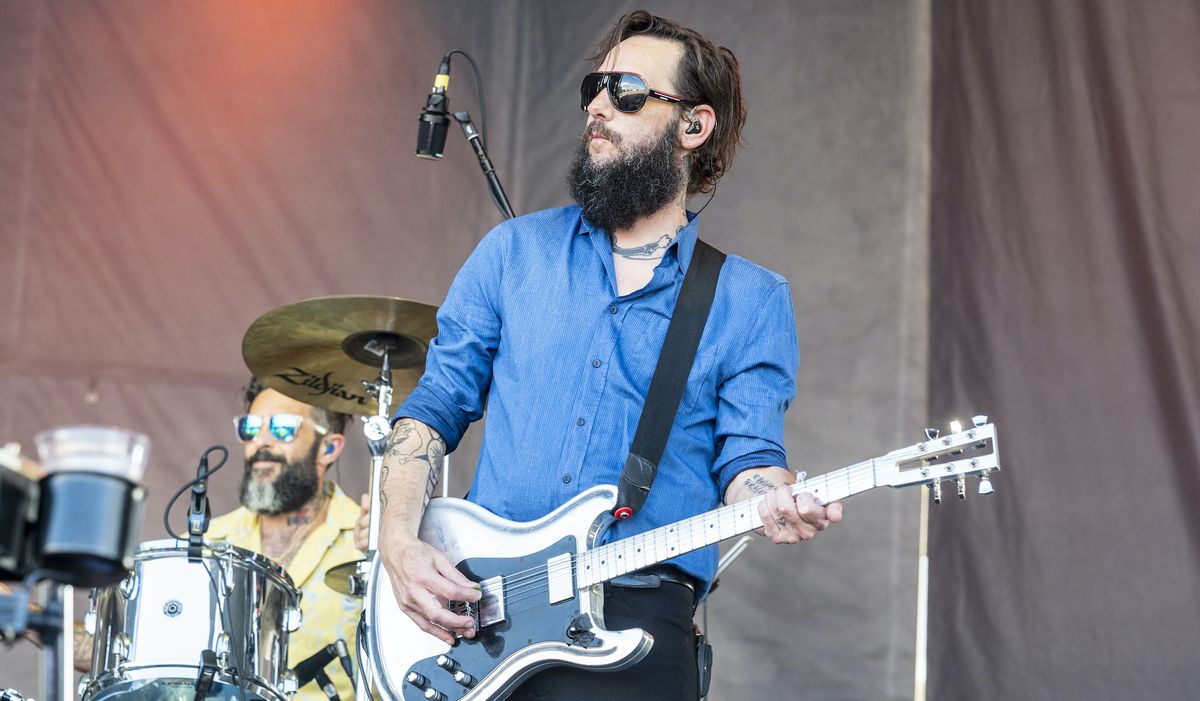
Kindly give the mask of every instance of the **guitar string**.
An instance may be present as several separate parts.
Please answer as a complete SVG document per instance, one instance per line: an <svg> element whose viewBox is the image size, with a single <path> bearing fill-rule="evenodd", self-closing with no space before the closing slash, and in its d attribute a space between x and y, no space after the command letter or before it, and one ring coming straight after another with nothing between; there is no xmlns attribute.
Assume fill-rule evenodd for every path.
<svg viewBox="0 0 1200 701"><path fill-rule="evenodd" d="M627 554L637 556L627 551L639 541L644 541L639 551L652 550L657 554L658 547L674 541L681 544L686 536L694 547L688 547L686 552L710 545L738 534L759 527L761 523L710 542L701 534L720 525L719 533L731 524L735 529L741 527L737 524L722 523L727 516L732 516L735 522L739 516L738 511L743 510L757 517L757 506L764 497L755 498L724 507L671 524L574 555L571 559L552 565L543 565L503 576L505 596L508 599L527 591L522 585L529 582L540 589L547 586L551 576L565 574L567 569L579 566L581 559L587 557L595 559L606 549L619 560ZM845 469L845 476L833 472L827 477L834 477L833 482L842 482L844 477L853 494L875 486L873 479L860 490L849 484L856 478L862 478L865 472L874 473L868 461ZM804 486L821 490L820 482L825 482L826 493L831 480L824 475L806 482ZM599 567L610 567L606 561L594 563ZM705 540L699 545L695 545L698 535ZM706 524L709 528L695 528ZM669 559L679 555L672 555L662 559Z"/></svg>
<svg viewBox="0 0 1200 701"><path fill-rule="evenodd" d="M549 580L555 576L565 576L570 568L579 568L584 558L591 558L597 569L614 568L608 562L624 559L627 554L633 559L643 552L648 550L657 561L664 561L762 526L756 508L763 498L756 498L690 518L675 524L610 543L574 556L571 560L526 570L518 576L505 576L503 589L505 605L517 605L529 599L543 596L549 589ZM659 547L673 543L683 547L683 552L658 559ZM715 528L718 534L731 527L735 530L732 534L709 541L708 531ZM644 541L636 554L628 552L640 537ZM737 521L749 516L753 525L745 528ZM621 563L614 569L629 571L637 569ZM599 583L620 575L598 576ZM610 551L605 559L597 561L605 549ZM871 487L850 491L850 495ZM576 584L581 577L576 571ZM814 486L812 481L805 486Z"/></svg>
<svg viewBox="0 0 1200 701"><path fill-rule="evenodd" d="M599 553L608 550L620 560L625 554L619 550L627 550L638 540L644 541L642 550L653 549L656 554L658 547L673 542L681 543L685 532L690 533L690 541L694 545L697 537L695 526L716 520L718 524L708 523L710 528L717 526L724 516L731 516L737 521L739 510L746 510L751 517L757 517L757 507L765 497L759 496L749 500L726 506L633 536L576 554L561 562L536 566L501 577L504 602L518 603L532 595L549 590L549 581L552 577L566 575L568 571L574 571L584 557L597 558ZM868 460L806 481L803 486L828 493L830 484L845 482L850 490L848 496L875 487L873 476L875 471L872 461ZM854 486L855 479L870 476L869 485L859 489ZM719 539L713 543L762 526L758 524ZM686 553L713 544L704 542L698 546L687 548ZM610 567L605 559L597 567ZM804 488L794 489L794 493L804 493ZM679 553L662 559L667 560L685 553Z"/></svg>
<svg viewBox="0 0 1200 701"><path fill-rule="evenodd" d="M544 564L500 577L505 606L515 605L548 591L550 578L575 572L574 583L578 591L579 574L577 569L585 558L597 559L603 551L610 551L620 559L640 541L643 546L637 551L652 550L655 563L665 561L759 527L761 522L710 542L702 535L702 544L696 545L696 537L708 529L696 529L696 525L719 526L718 534L731 525L736 529L741 529L742 525L724 523L725 517L730 516L735 520L749 515L753 520L758 517L757 506L765 498L761 496L714 510L579 553L572 553L570 558L552 565ZM881 486L875 483L876 464L881 458L868 460L807 480L800 486L793 485L793 494L804 493L805 488L829 495L830 485L846 483L847 493L834 499L823 499L825 504ZM688 536L691 544L684 552L658 559L658 547L671 542L682 543L684 535ZM451 608L457 612L466 611L462 602L450 602ZM607 581L618 575L601 576L596 583ZM898 463L903 460L898 457L888 461ZM867 481L861 485L856 483L865 477ZM610 567L605 560L601 565ZM617 569L626 567L623 562Z"/></svg>

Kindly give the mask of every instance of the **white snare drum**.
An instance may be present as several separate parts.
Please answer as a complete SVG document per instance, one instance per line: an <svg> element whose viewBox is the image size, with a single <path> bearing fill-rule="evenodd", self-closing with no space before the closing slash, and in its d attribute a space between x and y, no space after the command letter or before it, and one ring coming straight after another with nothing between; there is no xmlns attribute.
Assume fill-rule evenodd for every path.
<svg viewBox="0 0 1200 701"><path fill-rule="evenodd" d="M197 683L201 678L210 691L202 698L283 701L295 690L295 679L287 669L288 634L300 626L300 595L284 570L266 557L223 543L206 543L196 562L189 561L186 541L161 540L142 543L135 552L133 572L118 584L92 590L92 603L85 624L95 636L92 663L94 678L80 685L84 701L160 699L194 701Z"/></svg>

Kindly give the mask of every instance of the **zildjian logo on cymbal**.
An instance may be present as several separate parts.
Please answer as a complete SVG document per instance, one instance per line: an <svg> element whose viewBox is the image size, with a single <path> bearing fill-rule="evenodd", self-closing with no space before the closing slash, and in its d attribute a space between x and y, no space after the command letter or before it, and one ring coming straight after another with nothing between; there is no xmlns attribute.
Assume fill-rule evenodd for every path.
<svg viewBox="0 0 1200 701"><path fill-rule="evenodd" d="M310 394L315 396L326 395L349 401L356 401L361 405L366 406L367 400L365 396L347 391L341 382L330 382L331 372L327 372L322 376L315 375L303 369L292 366L292 373L277 373L275 376L294 385L305 387L311 390Z"/></svg>

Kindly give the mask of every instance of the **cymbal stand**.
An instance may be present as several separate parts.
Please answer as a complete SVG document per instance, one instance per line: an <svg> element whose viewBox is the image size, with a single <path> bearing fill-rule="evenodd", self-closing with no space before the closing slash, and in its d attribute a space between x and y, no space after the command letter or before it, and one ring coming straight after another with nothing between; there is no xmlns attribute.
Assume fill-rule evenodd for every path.
<svg viewBox="0 0 1200 701"><path fill-rule="evenodd" d="M351 579L351 586L364 600L364 609L359 636L367 632L365 607L370 604L366 596L366 582L378 547L380 526L381 492L380 480L383 461L391 428L387 413L391 403L393 389L391 376L390 353L395 348L385 342L382 349L382 363L377 383L363 382L364 389L377 400L377 414L363 418L363 431L372 457L370 474L368 544L366 558L358 563L355 574ZM371 667L365 660L359 659L359 673L355 675L356 699L371 699L369 676L366 671ZM365 649L360 640L359 650Z"/></svg>
<svg viewBox="0 0 1200 701"><path fill-rule="evenodd" d="M394 349L386 344L382 350L382 361L379 378L375 383L363 382L366 391L377 400L377 411L375 415L363 418L363 429L371 455L370 501L367 557L369 561L378 547L380 525L379 512L381 505L380 477L383 460L391 430L388 413L393 393L390 362L390 352Z"/></svg>
<svg viewBox="0 0 1200 701"><path fill-rule="evenodd" d="M73 639L71 635L73 623L73 586L52 579L53 572L35 570L26 576L19 587L11 593L0 595L0 639L8 643L28 631L36 632L41 641L40 698L53 700L67 698L68 690L73 688ZM29 604L39 583L45 584L45 600L41 609L31 611ZM5 689L0 688L7 698L12 698Z"/></svg>
<svg viewBox="0 0 1200 701"><path fill-rule="evenodd" d="M380 344L382 348L382 360L379 378L375 383L363 381L363 385L368 394L377 399L377 411L375 415L363 418L363 430L371 455L370 505L369 509L368 546L365 559L358 562L355 574L351 579L351 590L364 597L364 613L359 635L369 634L366 624L365 606L370 605L366 592L366 584L379 544L381 504L382 497L380 481L383 461L391 431L390 418L388 414L393 392L390 361L390 353L396 349L395 345L385 342ZM371 699L369 680L365 671L371 667L359 659L359 673L356 677L356 699ZM449 460L443 458L443 496L447 495ZM360 645L360 650L367 646Z"/></svg>

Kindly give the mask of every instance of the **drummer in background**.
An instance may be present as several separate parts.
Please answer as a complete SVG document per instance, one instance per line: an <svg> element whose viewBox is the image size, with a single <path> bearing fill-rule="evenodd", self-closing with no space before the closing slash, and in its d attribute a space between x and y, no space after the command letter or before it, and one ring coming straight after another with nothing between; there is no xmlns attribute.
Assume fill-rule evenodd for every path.
<svg viewBox="0 0 1200 701"><path fill-rule="evenodd" d="M206 537L263 554L283 566L302 593L303 624L289 636L288 662L289 668L342 637L350 649L355 650L356 630L362 608L362 599L341 594L324 585L324 572L340 564L361 559L364 555L354 545L354 527L363 510L326 476L346 445L343 433L348 416L301 403L263 385L256 377L245 387L246 414L235 419L238 437L244 444L245 469L240 490L241 507L213 520ZM324 670L334 682L341 699L353 699L353 684L335 660ZM306 685L292 698L298 701L314 701L327 698L315 683Z"/></svg>

